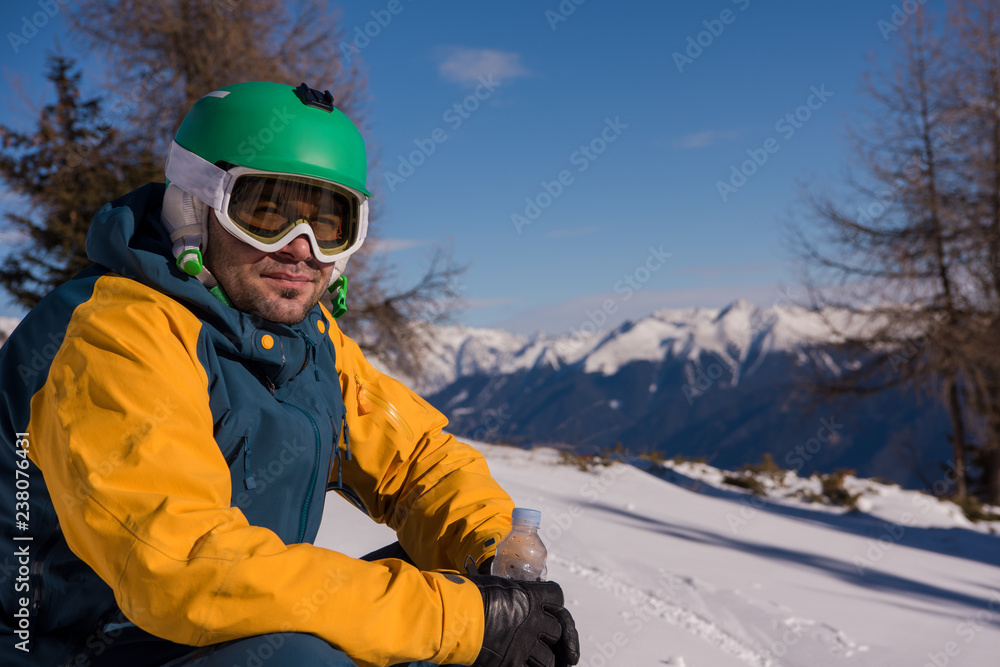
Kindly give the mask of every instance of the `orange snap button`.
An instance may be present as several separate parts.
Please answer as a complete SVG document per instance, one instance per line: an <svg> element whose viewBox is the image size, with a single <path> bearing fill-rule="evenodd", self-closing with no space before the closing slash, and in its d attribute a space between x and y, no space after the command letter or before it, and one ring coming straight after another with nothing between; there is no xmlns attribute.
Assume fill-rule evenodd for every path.
<svg viewBox="0 0 1000 667"><path fill-rule="evenodd" d="M265 350L269 350L273 348L274 344L274 340L272 336L264 334L261 339L261 345Z"/></svg>
<svg viewBox="0 0 1000 667"><path fill-rule="evenodd" d="M326 326L324 321L322 320L317 320L317 327L320 333L325 333Z"/></svg>

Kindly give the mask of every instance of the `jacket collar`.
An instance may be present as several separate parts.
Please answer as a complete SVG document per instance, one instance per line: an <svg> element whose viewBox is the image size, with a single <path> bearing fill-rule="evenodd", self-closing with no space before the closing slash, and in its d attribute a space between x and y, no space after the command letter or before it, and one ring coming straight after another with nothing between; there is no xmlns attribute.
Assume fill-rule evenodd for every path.
<svg viewBox="0 0 1000 667"><path fill-rule="evenodd" d="M91 260L112 272L137 281L182 303L213 330L212 338L217 350L251 361L277 386L298 374L308 363L318 341L316 321L324 316L316 305L303 322L291 326L267 321L223 304L196 279L184 273L174 264L170 240L160 221L160 210L165 190L165 184L150 183L101 208L95 216L87 235L87 254Z"/></svg>

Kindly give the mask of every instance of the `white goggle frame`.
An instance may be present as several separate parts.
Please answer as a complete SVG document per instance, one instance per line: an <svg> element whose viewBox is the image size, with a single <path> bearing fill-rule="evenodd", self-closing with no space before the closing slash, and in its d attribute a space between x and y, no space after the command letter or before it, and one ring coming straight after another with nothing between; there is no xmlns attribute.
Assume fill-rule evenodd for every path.
<svg viewBox="0 0 1000 667"><path fill-rule="evenodd" d="M361 247L367 235L369 211L368 196L346 186L310 176L258 170L244 167L235 167L227 171L212 164L195 154L172 142L166 167L166 176L169 181L204 202L214 211L219 222L229 233L248 245L265 252L276 252L303 234L308 237L315 260L325 265L347 258ZM331 183L357 197L359 202L358 228L354 243L339 253L332 255L322 253L311 226L307 224L302 224L273 244L264 243L248 235L228 217L228 208L233 188L237 178L245 175L253 175L304 178L323 183Z"/></svg>

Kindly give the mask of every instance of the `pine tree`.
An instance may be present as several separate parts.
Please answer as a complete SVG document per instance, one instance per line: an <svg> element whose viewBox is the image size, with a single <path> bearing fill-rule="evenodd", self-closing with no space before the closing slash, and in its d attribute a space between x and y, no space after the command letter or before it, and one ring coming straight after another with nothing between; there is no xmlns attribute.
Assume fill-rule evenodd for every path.
<svg viewBox="0 0 1000 667"><path fill-rule="evenodd" d="M41 108L35 131L26 134L0 125L0 178L20 201L19 210L6 213L8 228L24 238L0 267L0 284L22 305L31 308L52 289L74 275L90 263L85 254L85 239L92 217L102 205L157 177L163 168L152 155L123 140L121 133L102 120L102 100L98 98L83 99L80 88L81 75L70 58L58 55L49 57L46 78L56 89L56 101Z"/></svg>

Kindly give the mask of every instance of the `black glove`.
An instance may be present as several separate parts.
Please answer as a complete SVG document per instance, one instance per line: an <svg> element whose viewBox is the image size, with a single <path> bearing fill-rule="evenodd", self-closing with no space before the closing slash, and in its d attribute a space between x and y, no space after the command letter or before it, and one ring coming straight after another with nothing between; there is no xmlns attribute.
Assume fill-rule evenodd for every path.
<svg viewBox="0 0 1000 667"><path fill-rule="evenodd" d="M553 582L529 582L512 580L495 576L471 576L470 580L478 586L484 599L485 621L483 647L473 667L567 667L578 664L580 656L579 639L572 616L563 606L564 598L560 586Z"/></svg>

